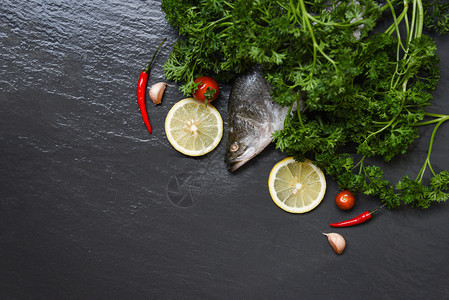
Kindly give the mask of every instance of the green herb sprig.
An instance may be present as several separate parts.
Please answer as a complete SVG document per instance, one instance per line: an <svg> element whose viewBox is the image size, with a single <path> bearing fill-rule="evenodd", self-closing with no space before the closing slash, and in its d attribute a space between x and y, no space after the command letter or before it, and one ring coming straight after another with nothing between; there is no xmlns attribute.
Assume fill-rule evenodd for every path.
<svg viewBox="0 0 449 300"><path fill-rule="evenodd" d="M447 4L440 1L404 0L399 1L387 0L384 6L372 0L345 1L263 0L239 0L229 1L207 0L196 1L162 0L162 6L168 20L179 32L181 36L164 67L166 78L183 83L181 89L186 95L192 91L194 77L211 74L219 80L227 81L256 64L263 65L266 78L273 87L272 95L275 101L291 108L302 101L307 110L288 115L283 129L274 133L274 140L278 148L299 160L312 159L343 188L377 197L391 209L405 204L425 209L432 203L446 201L449 197L449 173L445 170L437 172L430 162L431 152L438 128L449 119L449 115L429 113L426 109L431 105L432 93L439 81L439 62L434 41L423 32L425 28L445 34L449 28ZM418 127L435 125L430 141L427 156L416 178L405 175L395 184L388 180L379 166L371 165L368 161L379 157L387 162L399 155L404 155L419 136ZM425 185L426 173L430 184Z"/></svg>

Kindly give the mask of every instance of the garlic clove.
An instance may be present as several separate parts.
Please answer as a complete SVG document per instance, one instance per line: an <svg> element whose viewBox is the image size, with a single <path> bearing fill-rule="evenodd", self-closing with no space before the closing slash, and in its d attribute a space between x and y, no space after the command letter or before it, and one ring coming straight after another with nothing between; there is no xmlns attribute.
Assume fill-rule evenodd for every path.
<svg viewBox="0 0 449 300"><path fill-rule="evenodd" d="M150 88L149 93L150 99L156 104L160 104L162 99L162 97L168 84L164 82L160 82L155 84Z"/></svg>
<svg viewBox="0 0 449 300"><path fill-rule="evenodd" d="M337 233L322 233L327 236L329 243L335 252L335 253L340 254L342 254L345 248L346 244L346 242L343 236Z"/></svg>

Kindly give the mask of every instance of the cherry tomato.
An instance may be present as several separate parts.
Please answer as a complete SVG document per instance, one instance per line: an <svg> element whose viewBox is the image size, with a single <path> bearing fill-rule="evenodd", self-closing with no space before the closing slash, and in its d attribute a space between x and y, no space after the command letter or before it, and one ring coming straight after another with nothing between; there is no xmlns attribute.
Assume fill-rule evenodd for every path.
<svg viewBox="0 0 449 300"><path fill-rule="evenodd" d="M347 190L344 190L337 194L336 199L336 203L337 207L343 210L348 210L352 208L354 206L355 202L355 198L353 193Z"/></svg>
<svg viewBox="0 0 449 300"><path fill-rule="evenodd" d="M201 76L203 77L199 77L194 80L195 83L199 83L198 87L194 93L193 92L193 97L198 100L204 102L206 101L210 102L214 100L218 97L219 93L219 86L218 84L213 78L205 76Z"/></svg>

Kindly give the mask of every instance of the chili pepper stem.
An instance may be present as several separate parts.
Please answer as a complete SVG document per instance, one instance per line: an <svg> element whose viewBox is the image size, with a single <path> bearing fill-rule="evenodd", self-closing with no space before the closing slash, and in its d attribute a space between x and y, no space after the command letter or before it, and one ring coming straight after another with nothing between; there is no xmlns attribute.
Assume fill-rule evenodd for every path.
<svg viewBox="0 0 449 300"><path fill-rule="evenodd" d="M156 55L158 52L163 43L168 39L166 38L164 38L154 53L150 62L148 65L143 71L144 72L148 73L151 66L156 56Z"/></svg>
<svg viewBox="0 0 449 300"><path fill-rule="evenodd" d="M383 205L373 210L369 211L371 213L369 214L374 214L375 213L386 205L387 204L383 204Z"/></svg>

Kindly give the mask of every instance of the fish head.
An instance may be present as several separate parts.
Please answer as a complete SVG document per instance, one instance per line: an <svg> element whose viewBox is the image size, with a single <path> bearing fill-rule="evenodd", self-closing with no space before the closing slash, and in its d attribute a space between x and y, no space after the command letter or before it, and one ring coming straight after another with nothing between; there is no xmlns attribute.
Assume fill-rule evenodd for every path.
<svg viewBox="0 0 449 300"><path fill-rule="evenodd" d="M271 141L271 130L262 124L257 124L257 128L253 128L249 130L244 130L233 128L229 128L226 152L225 157L225 162L229 171L233 172L250 160L263 150ZM250 124L250 128L254 126L254 124Z"/></svg>
<svg viewBox="0 0 449 300"><path fill-rule="evenodd" d="M227 145L227 148L225 158L225 162L229 171L232 172L236 170L241 166L251 159L255 156L255 148L244 141L235 141Z"/></svg>
<svg viewBox="0 0 449 300"><path fill-rule="evenodd" d="M264 79L262 69L259 65L247 72L238 76L234 82L228 102L228 130L227 147L225 157L225 162L230 172L233 172L257 155L267 146L271 143L275 130L283 129L283 125L288 109L281 106L273 101L270 94L271 88L270 84Z"/></svg>

